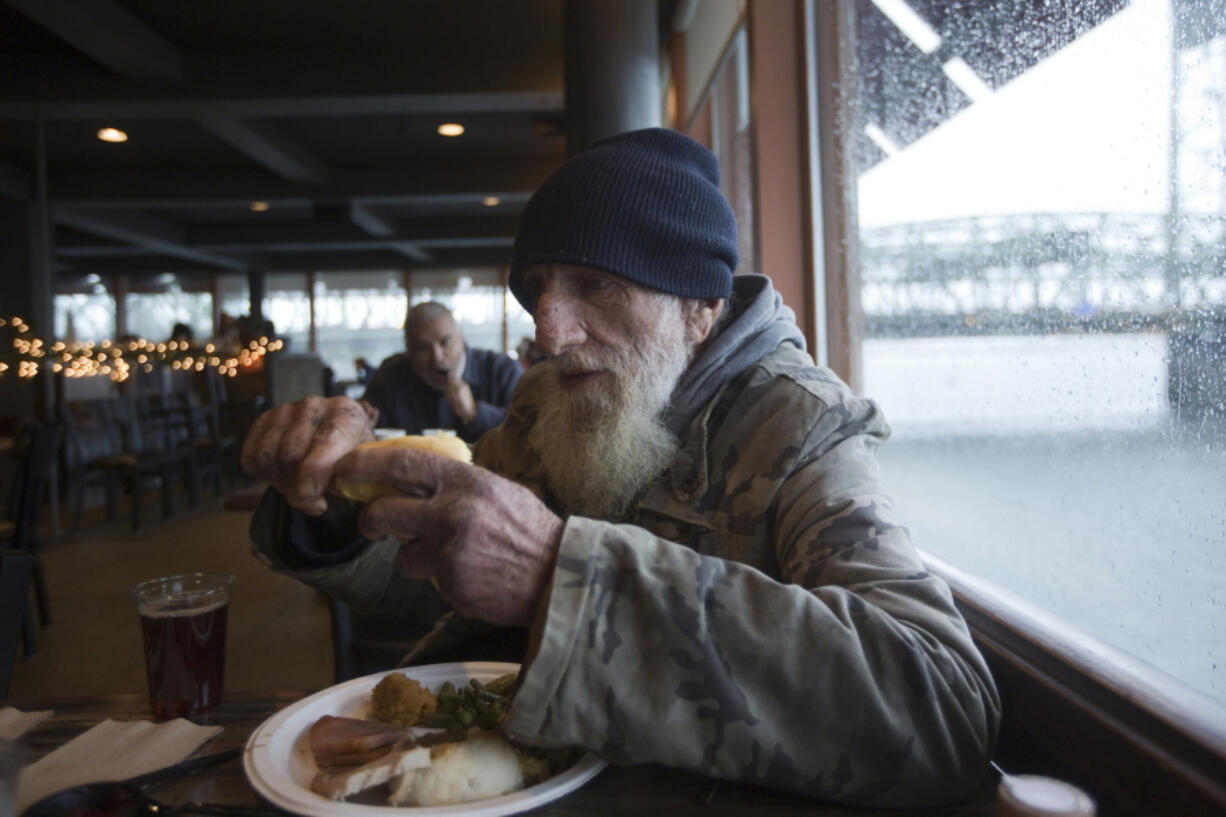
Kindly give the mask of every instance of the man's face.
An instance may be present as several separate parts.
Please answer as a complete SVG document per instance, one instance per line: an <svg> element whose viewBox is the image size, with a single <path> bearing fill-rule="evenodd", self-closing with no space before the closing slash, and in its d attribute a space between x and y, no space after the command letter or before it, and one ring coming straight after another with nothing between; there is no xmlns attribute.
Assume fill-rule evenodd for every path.
<svg viewBox="0 0 1226 817"><path fill-rule="evenodd" d="M436 389L443 390L449 377L458 377L462 375L461 369L464 359L464 340L453 319L445 315L441 315L431 320L425 321L408 330L408 352L414 372L423 380Z"/></svg>
<svg viewBox="0 0 1226 817"><path fill-rule="evenodd" d="M680 301L594 269L566 266L533 267L525 274L524 285L537 327L536 342L548 358L543 364L544 396L530 442L539 454L551 487L565 512L609 519L622 515L635 495L668 465L677 444L662 423L662 415L689 360L693 345L688 341Z"/></svg>
<svg viewBox="0 0 1226 817"><path fill-rule="evenodd" d="M684 332L677 333L681 319L678 299L662 295L620 277L587 267L563 265L541 265L529 269L524 276L524 287L536 325L536 345L547 357L556 360L561 388L577 396L607 392L619 375L616 359L631 357L645 349L657 349L663 345L685 344Z"/></svg>

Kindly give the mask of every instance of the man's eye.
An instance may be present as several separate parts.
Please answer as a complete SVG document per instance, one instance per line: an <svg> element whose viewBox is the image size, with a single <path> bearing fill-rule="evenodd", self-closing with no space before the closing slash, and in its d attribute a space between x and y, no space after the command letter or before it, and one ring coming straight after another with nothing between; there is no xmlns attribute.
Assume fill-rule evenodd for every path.
<svg viewBox="0 0 1226 817"><path fill-rule="evenodd" d="M610 279L602 277L591 277L584 280L582 285L584 290L589 293L596 294L602 293L608 290L614 285Z"/></svg>

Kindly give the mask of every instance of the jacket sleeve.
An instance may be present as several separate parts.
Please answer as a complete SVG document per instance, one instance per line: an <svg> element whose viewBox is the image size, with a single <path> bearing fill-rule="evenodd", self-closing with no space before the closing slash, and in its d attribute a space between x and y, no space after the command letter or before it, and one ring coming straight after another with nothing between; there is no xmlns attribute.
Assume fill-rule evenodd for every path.
<svg viewBox="0 0 1226 817"><path fill-rule="evenodd" d="M518 362L502 354L492 355L486 374L491 380L488 400L476 399L477 413L472 422L465 424L462 436L467 440L474 442L487 432L502 423L506 416L511 397L523 371Z"/></svg>
<svg viewBox="0 0 1226 817"><path fill-rule="evenodd" d="M380 412L375 425L384 426L392 424L387 372L381 365L370 377L363 395L362 399L376 408Z"/></svg>
<svg viewBox="0 0 1226 817"><path fill-rule="evenodd" d="M970 792L984 773L995 739L1000 704L989 674L942 580L927 573L878 484L873 435L865 432L864 418L839 411L824 413L780 484L772 506L771 536L780 579L735 560L710 556L637 527L576 518L568 520L546 607L542 609L507 727L522 740L579 744L615 762L655 762L853 804L912 806L951 800Z"/></svg>
<svg viewBox="0 0 1226 817"><path fill-rule="evenodd" d="M339 504L332 504L324 516L314 520L291 508L277 491L269 488L253 515L250 530L254 556L275 571L291 577L351 605L364 612L402 614L427 624L449 609L430 582L405 577L397 567L399 544L393 538L373 543L357 534L354 516Z"/></svg>

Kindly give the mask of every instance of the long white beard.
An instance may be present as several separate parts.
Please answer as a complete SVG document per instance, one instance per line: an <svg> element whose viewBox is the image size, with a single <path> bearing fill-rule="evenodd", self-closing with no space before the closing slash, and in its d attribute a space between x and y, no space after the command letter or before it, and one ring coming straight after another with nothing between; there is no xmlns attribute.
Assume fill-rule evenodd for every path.
<svg viewBox="0 0 1226 817"><path fill-rule="evenodd" d="M600 353L569 353L536 365L553 367L555 372L578 369L606 369L611 382L575 394L562 389L556 374L545 378L547 385L535 425L529 435L529 445L538 452L551 491L564 513L614 521L621 519L637 495L661 474L675 456L678 443L662 419L676 385L688 363L690 352L682 325L675 319L662 323L660 333L655 335L645 349L605 350Z"/></svg>

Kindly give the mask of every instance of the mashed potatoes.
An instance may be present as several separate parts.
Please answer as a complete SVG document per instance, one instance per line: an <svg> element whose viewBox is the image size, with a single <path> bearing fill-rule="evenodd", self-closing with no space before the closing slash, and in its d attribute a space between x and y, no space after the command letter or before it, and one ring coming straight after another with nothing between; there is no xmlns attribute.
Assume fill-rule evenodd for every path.
<svg viewBox="0 0 1226 817"><path fill-rule="evenodd" d="M524 781L516 751L499 733L488 731L474 731L463 741L443 744L432 748L429 767L408 771L393 782L389 803L399 806L435 806L461 803L499 796L523 788Z"/></svg>

